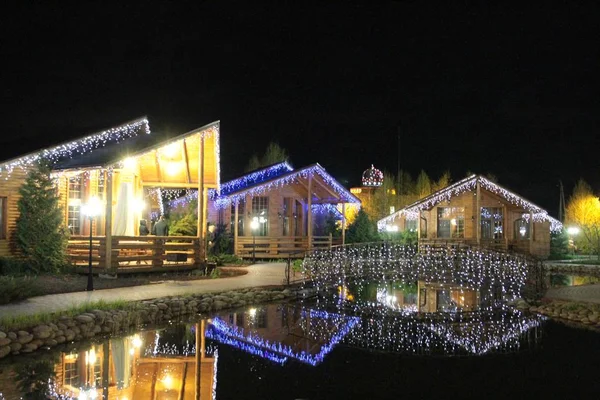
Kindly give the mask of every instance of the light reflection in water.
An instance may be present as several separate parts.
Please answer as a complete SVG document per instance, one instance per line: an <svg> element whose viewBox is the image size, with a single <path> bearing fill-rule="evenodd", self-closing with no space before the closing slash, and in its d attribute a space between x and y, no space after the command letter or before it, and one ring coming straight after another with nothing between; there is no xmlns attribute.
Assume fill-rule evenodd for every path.
<svg viewBox="0 0 600 400"><path fill-rule="evenodd" d="M391 295L379 290L375 292L383 307L370 309L370 314L358 316L348 313L342 305L333 312L320 306L272 305L248 308L239 312L223 313L195 323L184 323L172 325L164 329L143 331L126 337L115 338L85 348L72 346L72 350L57 354L54 360L50 359L48 378L53 398L74 399L112 398L119 399L194 399L198 393L202 399L216 398L218 390L217 373L219 366L218 349L222 346L248 353L252 357L283 365L293 362L314 365L327 361L327 356L337 346L415 355L423 354L440 355L479 355L494 351L518 351L525 337L534 345L539 337L541 317L525 315L514 310L479 311L460 313L398 313L398 293ZM0 372L0 385L6 398L12 398L9 394L19 393L18 382L23 379L14 372L10 376ZM196 355L196 348L203 350ZM396 296L391 302L388 296Z"/></svg>

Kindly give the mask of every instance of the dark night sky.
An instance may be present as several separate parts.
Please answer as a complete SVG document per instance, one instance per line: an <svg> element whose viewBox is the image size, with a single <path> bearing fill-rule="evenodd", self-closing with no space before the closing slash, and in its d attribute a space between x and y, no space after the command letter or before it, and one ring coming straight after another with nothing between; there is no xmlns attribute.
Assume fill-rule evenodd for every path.
<svg viewBox="0 0 600 400"><path fill-rule="evenodd" d="M345 184L357 184L362 171L373 163L380 169L397 170L397 127L402 131L402 166L414 175L423 169L436 176L448 168L456 181L468 171L497 174L500 183L556 213L558 198L557 180L562 178L568 191L580 176L600 190L599 163L599 28L600 6L590 2L541 2L537 5L469 3L458 6L440 6L438 2L410 1L384 2L327 2L285 1L257 2L227 0L184 3L177 7L171 2L121 2L112 7L106 2L60 2L61 8L41 2L21 2L1 12L2 89L0 159L103 129L148 114L153 132L181 133L220 118L223 178L238 176L252 153L262 152L269 141L275 140L288 150L295 166L318 161Z"/></svg>

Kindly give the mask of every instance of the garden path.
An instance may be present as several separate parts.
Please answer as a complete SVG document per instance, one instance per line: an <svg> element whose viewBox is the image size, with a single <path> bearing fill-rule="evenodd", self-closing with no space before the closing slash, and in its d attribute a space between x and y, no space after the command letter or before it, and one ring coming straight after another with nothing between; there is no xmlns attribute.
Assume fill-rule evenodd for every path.
<svg viewBox="0 0 600 400"><path fill-rule="evenodd" d="M109 302L118 300L135 301L171 296L223 291L262 286L281 285L285 277L285 263L265 263L248 266L248 274L228 278L218 279L187 281L173 281L147 285L99 290L91 292L80 292L49 295L33 297L17 303L0 306L0 318L10 316L30 315L42 313L49 313L62 311L89 302L95 302L101 300Z"/></svg>

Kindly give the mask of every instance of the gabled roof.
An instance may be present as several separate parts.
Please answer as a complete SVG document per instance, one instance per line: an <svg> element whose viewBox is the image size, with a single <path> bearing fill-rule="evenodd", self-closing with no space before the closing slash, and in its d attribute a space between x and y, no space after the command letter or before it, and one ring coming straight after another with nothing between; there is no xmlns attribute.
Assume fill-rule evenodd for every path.
<svg viewBox="0 0 600 400"><path fill-rule="evenodd" d="M248 194L254 196L262 194L273 188L288 185L297 182L299 178L306 178L314 174L319 176L339 197L341 201L349 203L360 203L360 200L338 182L321 166L317 164L310 165L297 170L289 170L290 166L286 163L280 163L254 172L223 184L222 187L228 189L219 193L213 190L210 194L210 198L214 200L217 208L222 208L238 202L245 199Z"/></svg>
<svg viewBox="0 0 600 400"><path fill-rule="evenodd" d="M293 167L286 161L277 163L249 172L241 177L221 184L220 195L228 195L251 185L256 185L278 177L287 173L293 171Z"/></svg>
<svg viewBox="0 0 600 400"><path fill-rule="evenodd" d="M9 174L16 168L26 168L31 166L43 159L47 160L55 166L66 165L95 151L102 153L99 149L116 146L121 146L125 139L138 138L141 143L147 140L150 133L149 123L146 116L115 127L74 140L66 142L30 153L17 158L11 159L0 163L0 175L5 173ZM142 132L148 135L139 135Z"/></svg>
<svg viewBox="0 0 600 400"><path fill-rule="evenodd" d="M280 341L267 339L252 331L245 331L241 328L226 322L218 316L212 319L210 327L206 332L206 337L235 347L239 349L283 365L290 358L314 366L322 362L333 349L360 321L360 317L350 316L323 311L310 309L301 311L301 315L309 321L320 321L329 325L326 336L320 337L315 337L317 332L313 332L313 338L309 335L292 335L289 329L282 329L280 333L281 337ZM289 345L288 337L293 337L297 344ZM309 330L313 325L309 322L307 326Z"/></svg>
<svg viewBox="0 0 600 400"><path fill-rule="evenodd" d="M429 195L378 221L378 228L384 226L399 216L406 215L406 219L414 219L418 218L418 212L430 209L440 203L446 201L467 191L474 190L479 182L480 187L504 199L512 204L522 208L527 212L532 214L534 221L549 221L551 225L551 230L556 231L562 229L562 224L557 220L549 216L547 211L529 201L480 175L472 175Z"/></svg>

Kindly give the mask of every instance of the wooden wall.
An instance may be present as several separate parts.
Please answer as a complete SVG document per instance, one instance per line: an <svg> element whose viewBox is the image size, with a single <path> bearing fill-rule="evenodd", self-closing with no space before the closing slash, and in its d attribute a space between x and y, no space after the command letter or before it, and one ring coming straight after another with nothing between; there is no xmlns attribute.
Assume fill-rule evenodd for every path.
<svg viewBox="0 0 600 400"><path fill-rule="evenodd" d="M299 225L300 236L306 236L306 200L295 190L293 185L288 185L267 191L262 197L268 197L268 224L269 224L267 236L274 237L279 237L283 236L283 217L279 217L283 210L284 198L291 198L295 201L299 201L301 205L301 210L298 214L297 218L293 218L293 203L291 209L287 210L290 223L288 236L294 236L296 223ZM244 207L244 213L240 212L239 217L244 219L244 236L252 236L250 225L252 218L252 196L246 196ZM223 223L227 224L228 230L232 229L231 233L233 233L233 228L230 224L232 216L232 211L230 206L220 210ZM219 219L219 212L211 200L208 209L208 222L216 224Z"/></svg>
<svg viewBox="0 0 600 400"><path fill-rule="evenodd" d="M16 222L19 214L17 205L18 201L21 197L19 193L19 189L24 182L27 176L28 170L24 170L17 168L7 177L2 177L0 184L0 197L6 198L7 204L6 216L6 223L4 235L5 239L0 239L0 256L9 256L18 254L16 247L16 236L15 238Z"/></svg>

